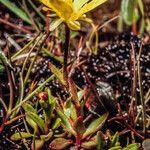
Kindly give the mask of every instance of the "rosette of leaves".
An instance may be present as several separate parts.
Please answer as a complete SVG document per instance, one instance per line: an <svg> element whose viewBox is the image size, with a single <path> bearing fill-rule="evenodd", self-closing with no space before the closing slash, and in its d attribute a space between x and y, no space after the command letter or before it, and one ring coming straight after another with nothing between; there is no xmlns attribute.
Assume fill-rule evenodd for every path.
<svg viewBox="0 0 150 150"><path fill-rule="evenodd" d="M65 102L59 98L56 109L58 116L61 120L61 123L62 129L65 133L65 134L62 138L62 135L58 136L53 140L52 141L49 146L50 149L64 149L68 146L72 146L76 149L82 148L86 148L90 149L96 147L97 143L97 133L103 125L108 117L108 113L106 113L102 115L95 119L91 120L89 124L85 124L84 119L85 113L83 108L84 108L85 101L83 97L85 91L81 90L77 90L77 88L75 84L71 78L68 78L67 84L66 85L66 81L64 81L62 72L53 65L51 64L50 66L51 70L68 91L69 95L68 100L67 98Z"/></svg>
<svg viewBox="0 0 150 150"><path fill-rule="evenodd" d="M82 115L78 117L77 112L78 111L75 107L71 100L68 100L64 103L63 108L58 107L57 109L57 113L61 120L61 125L65 133L66 131L67 135L67 137L65 134L65 137L58 137L53 140L50 144L49 147L52 149L63 149L70 145L71 145L77 148L81 148L79 147L90 149L96 147L98 143L97 142L97 133L100 129L106 120L108 115L107 113L103 115L96 119L92 120L92 122L88 125L85 124ZM68 137L72 136L71 137L71 138ZM76 138L75 139L75 140L72 139Z"/></svg>
<svg viewBox="0 0 150 150"><path fill-rule="evenodd" d="M30 131L26 132L18 132L14 134L11 136L11 140L15 141L20 140L26 139L28 138L32 138L32 140L31 149L38 150L36 149L41 149L44 145L45 142L49 141L52 137L54 132L53 131L57 129L60 125L60 120L59 118L55 118L55 121L51 122L52 117L56 102L56 100L51 94L50 90L48 89L47 88L46 92L48 95L47 99L40 99L39 102L42 109L42 113L39 114L36 108L33 107L32 104L28 103L23 104L23 108L25 112L25 118L28 125L32 128L33 128L34 133L30 133Z"/></svg>

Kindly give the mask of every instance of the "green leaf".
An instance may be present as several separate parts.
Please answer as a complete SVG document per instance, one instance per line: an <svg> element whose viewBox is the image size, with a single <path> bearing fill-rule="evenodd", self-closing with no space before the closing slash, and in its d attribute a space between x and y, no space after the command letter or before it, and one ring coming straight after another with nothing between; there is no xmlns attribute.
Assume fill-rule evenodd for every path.
<svg viewBox="0 0 150 150"><path fill-rule="evenodd" d="M77 118L77 113L74 105L70 99L68 99L65 103L64 107L63 111L64 109L64 114L70 119L74 120L74 122Z"/></svg>
<svg viewBox="0 0 150 150"><path fill-rule="evenodd" d="M102 134L99 130L97 133L97 150L101 150L102 148L102 143L103 145L102 140L103 142L102 135Z"/></svg>
<svg viewBox="0 0 150 150"><path fill-rule="evenodd" d="M85 93L84 94L84 90L80 90L77 94L78 94L78 98L80 102L81 101Z"/></svg>
<svg viewBox="0 0 150 150"><path fill-rule="evenodd" d="M137 0L122 0L121 6L121 10L123 19L127 25L132 25L133 23L133 22L137 21L137 18L135 18L136 16L136 12L137 14L135 7L136 9Z"/></svg>
<svg viewBox="0 0 150 150"><path fill-rule="evenodd" d="M51 131L46 135L40 135L40 138L44 141L49 141L50 139L53 135L53 131Z"/></svg>
<svg viewBox="0 0 150 150"><path fill-rule="evenodd" d="M61 119L59 118L57 118L51 128L53 129L51 130L56 130L61 124Z"/></svg>
<svg viewBox="0 0 150 150"><path fill-rule="evenodd" d="M26 104L23 104L23 107L26 112L26 113L31 112L36 113L36 111L32 106L32 105L28 103L24 103Z"/></svg>
<svg viewBox="0 0 150 150"><path fill-rule="evenodd" d="M63 85L66 85L66 81L64 80L63 73L56 67L51 63L48 64L50 64L50 68L52 72L60 81Z"/></svg>
<svg viewBox="0 0 150 150"><path fill-rule="evenodd" d="M117 131L113 137L112 136L111 143L111 147L115 146L116 144L119 140L119 133Z"/></svg>
<svg viewBox="0 0 150 150"><path fill-rule="evenodd" d="M71 29L70 35L71 39L72 39L79 35L79 33L75 31L72 31Z"/></svg>
<svg viewBox="0 0 150 150"><path fill-rule="evenodd" d="M2 50L0 48L0 59L3 63L11 68L13 68L11 64L10 63Z"/></svg>
<svg viewBox="0 0 150 150"><path fill-rule="evenodd" d="M31 22L29 18L25 12L14 4L14 3L9 0L0 0L0 4L1 3L7 7L8 9L14 13L23 20L27 23L31 24Z"/></svg>
<svg viewBox="0 0 150 150"><path fill-rule="evenodd" d="M133 16L134 14L133 19L134 17L133 22L134 23L138 21L140 17L139 12L137 8L134 9L134 13Z"/></svg>
<svg viewBox="0 0 150 150"><path fill-rule="evenodd" d="M39 100L39 102L42 108L43 108L45 121L47 124L50 124L53 112L55 108L56 102L56 98L51 95L51 92L49 88L47 88L48 98L48 100L47 101Z"/></svg>
<svg viewBox="0 0 150 150"><path fill-rule="evenodd" d="M33 112L28 112L27 115L29 117L38 125L43 132L44 132L45 126L44 120L38 116L38 115Z"/></svg>
<svg viewBox="0 0 150 150"><path fill-rule="evenodd" d="M33 136L34 135L26 132L18 132L16 133L15 133L11 136L11 140L15 141L20 140L25 138L29 138Z"/></svg>
<svg viewBox="0 0 150 150"><path fill-rule="evenodd" d="M36 122L34 121L33 120L33 119L27 114L31 112L36 114L37 113L35 109L33 108L31 104L27 103L25 103L24 105L23 103L23 108L25 111L27 115L26 114L26 119L29 125L33 128L35 132L38 130L38 126Z"/></svg>
<svg viewBox="0 0 150 150"><path fill-rule="evenodd" d="M49 88L47 90L48 94L48 98L50 106L50 112L49 116L51 117L55 108L56 104L56 99L52 94Z"/></svg>
<svg viewBox="0 0 150 150"><path fill-rule="evenodd" d="M52 95L51 91L48 87L47 90L48 96L49 104L54 104L52 103L56 102L56 98Z"/></svg>
<svg viewBox="0 0 150 150"><path fill-rule="evenodd" d="M140 146L140 144L138 143L133 143L135 144L131 144L127 146L124 150L139 150Z"/></svg>
<svg viewBox="0 0 150 150"><path fill-rule="evenodd" d="M138 0L138 3L142 16L144 16L144 6L142 0Z"/></svg>
<svg viewBox="0 0 150 150"><path fill-rule="evenodd" d="M69 88L71 96L72 99L75 105L79 107L80 105L77 93L77 89L75 84L71 78L68 78Z"/></svg>
<svg viewBox="0 0 150 150"><path fill-rule="evenodd" d="M26 116L26 120L28 123L34 130L36 133L38 131L38 127L36 123L28 116Z"/></svg>
<svg viewBox="0 0 150 150"><path fill-rule="evenodd" d="M73 128L69 120L65 114L64 114L62 110L58 109L57 108L57 113L61 120L61 122L63 126L66 130L74 135L76 135L76 133Z"/></svg>
<svg viewBox="0 0 150 150"><path fill-rule="evenodd" d="M84 134L83 135L82 139L83 139L92 134L93 134L100 129L106 120L108 116L108 113L105 113L105 114L101 116L97 119L96 119L93 121L92 122L87 128Z"/></svg>
<svg viewBox="0 0 150 150"><path fill-rule="evenodd" d="M145 19L143 18L142 17L140 25L140 29L139 33L142 34L144 33L146 25L145 23Z"/></svg>
<svg viewBox="0 0 150 150"><path fill-rule="evenodd" d="M5 67L4 66L0 64L0 75L4 73L5 71Z"/></svg>
<svg viewBox="0 0 150 150"><path fill-rule="evenodd" d="M52 149L58 150L63 149L64 149L68 146L73 143L72 141L64 138L57 138L55 139L50 143L49 148Z"/></svg>
<svg viewBox="0 0 150 150"><path fill-rule="evenodd" d="M107 150L121 150L123 148L120 146L116 146L114 147L113 147Z"/></svg>
<svg viewBox="0 0 150 150"><path fill-rule="evenodd" d="M44 141L40 139L36 139L36 140L32 142L31 149L32 150L40 150L44 145Z"/></svg>

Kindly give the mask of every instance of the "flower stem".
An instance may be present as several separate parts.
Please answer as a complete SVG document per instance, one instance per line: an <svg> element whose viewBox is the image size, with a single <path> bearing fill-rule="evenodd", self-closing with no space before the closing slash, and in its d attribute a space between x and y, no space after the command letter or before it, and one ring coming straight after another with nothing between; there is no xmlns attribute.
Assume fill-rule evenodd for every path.
<svg viewBox="0 0 150 150"><path fill-rule="evenodd" d="M64 51L64 57L63 66L63 70L64 80L67 81L68 77L67 65L68 61L68 56L70 41L70 30L66 24L65 27L65 36Z"/></svg>
<svg viewBox="0 0 150 150"><path fill-rule="evenodd" d="M146 115L145 100L143 94L142 79L141 70L140 66L141 64L140 59L142 52L142 44L141 44L139 53L138 58L137 64L138 70L138 77L139 87L140 93L140 97L142 108L143 122L143 130L144 138L146 135L146 131L147 133L146 126Z"/></svg>

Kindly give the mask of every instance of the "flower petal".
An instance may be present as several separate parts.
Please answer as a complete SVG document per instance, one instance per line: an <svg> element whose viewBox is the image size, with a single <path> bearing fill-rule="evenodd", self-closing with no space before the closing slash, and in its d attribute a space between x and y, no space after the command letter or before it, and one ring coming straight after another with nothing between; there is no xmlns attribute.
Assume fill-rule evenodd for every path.
<svg viewBox="0 0 150 150"><path fill-rule="evenodd" d="M51 4L50 4L49 0L37 0L39 1L45 5L46 7L51 8Z"/></svg>
<svg viewBox="0 0 150 150"><path fill-rule="evenodd" d="M79 17L88 12L92 10L100 5L106 1L108 0L93 0L83 6L79 11L78 14Z"/></svg>
<svg viewBox="0 0 150 150"><path fill-rule="evenodd" d="M80 28L80 23L77 21L73 21L71 20L70 22L70 20L66 22L69 28L73 30L79 30Z"/></svg>
<svg viewBox="0 0 150 150"><path fill-rule="evenodd" d="M46 12L46 11L51 10L49 7L44 6L43 8L42 6L42 10Z"/></svg>
<svg viewBox="0 0 150 150"><path fill-rule="evenodd" d="M73 4L74 2L74 7L77 12L84 4L85 4L90 0L74 0Z"/></svg>
<svg viewBox="0 0 150 150"><path fill-rule="evenodd" d="M63 20L67 20L71 17L70 16L73 12L73 8L71 4L72 3L67 2L69 1L63 0L50 0L50 3L52 7L52 10L55 11L56 14Z"/></svg>
<svg viewBox="0 0 150 150"><path fill-rule="evenodd" d="M93 22L92 19L86 17L85 13L83 16L82 14L82 16L78 18L78 20L85 21L89 23L92 23Z"/></svg>

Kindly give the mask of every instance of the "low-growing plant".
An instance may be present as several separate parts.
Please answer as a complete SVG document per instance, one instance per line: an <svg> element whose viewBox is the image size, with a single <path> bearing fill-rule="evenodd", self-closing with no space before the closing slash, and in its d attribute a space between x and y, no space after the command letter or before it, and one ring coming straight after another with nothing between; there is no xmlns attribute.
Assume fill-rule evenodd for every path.
<svg viewBox="0 0 150 150"><path fill-rule="evenodd" d="M44 146L45 142L49 141L52 137L54 133L54 132L60 125L60 121L62 121L58 118L55 118L54 120L53 118L54 116L53 112L55 108L56 103L56 99L52 96L49 89L45 89L47 90L44 92L40 92L39 95L38 102L36 103L39 103L41 108L40 115L37 108L38 107L34 108L33 107L34 104L28 102L28 103L23 104L23 106L22 106L25 112L25 119L28 125L33 128L33 133L28 127L27 130L29 132L20 132L22 131L17 132L11 136L11 140L15 141L20 140L22 140L28 138L32 138L32 140L31 149L38 150L36 149L40 149ZM53 120L52 122L52 118Z"/></svg>
<svg viewBox="0 0 150 150"><path fill-rule="evenodd" d="M88 126L87 126L85 122L85 118L86 114L84 114L84 110L85 99L83 99L84 92L82 91L78 91L76 86L72 79L69 77L67 81L63 79L63 75L60 70L56 68L53 64L50 64L51 70L54 74L65 87L69 93L69 97L63 103L63 100L59 98L57 104L56 111L58 115L61 120L61 124L64 131L65 132L67 133L69 137L71 136L71 138L65 138L60 137L56 138L50 143L49 147L52 149L63 149L69 145L74 145L75 149L84 148L90 149L91 148L96 147L97 143L97 133L100 129L106 120L108 116L108 113L106 113L96 119L93 119ZM75 140L72 140L74 136ZM61 145L59 144L62 143Z"/></svg>

